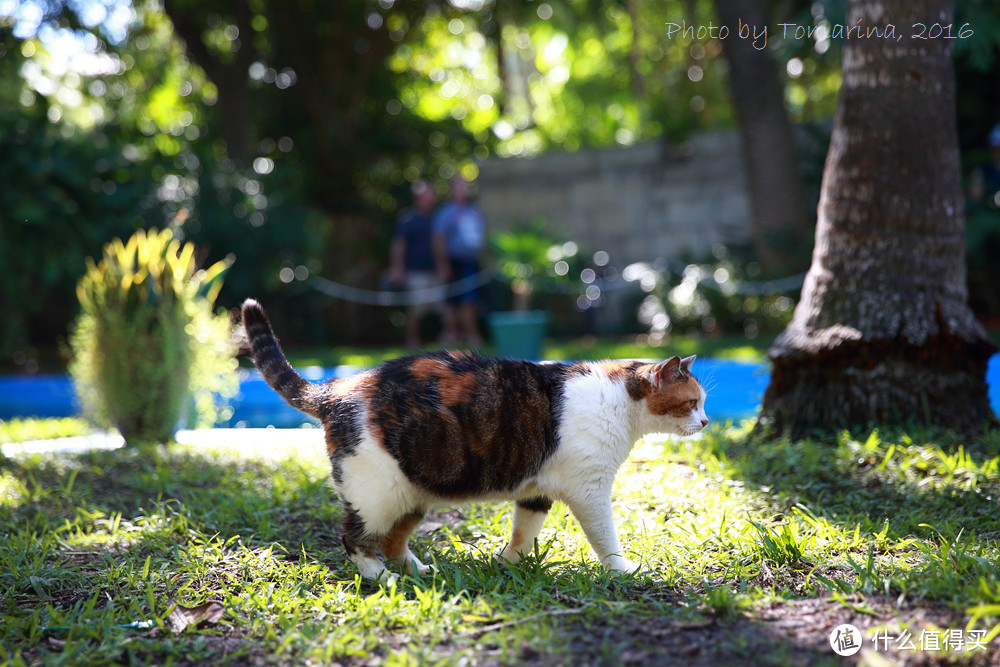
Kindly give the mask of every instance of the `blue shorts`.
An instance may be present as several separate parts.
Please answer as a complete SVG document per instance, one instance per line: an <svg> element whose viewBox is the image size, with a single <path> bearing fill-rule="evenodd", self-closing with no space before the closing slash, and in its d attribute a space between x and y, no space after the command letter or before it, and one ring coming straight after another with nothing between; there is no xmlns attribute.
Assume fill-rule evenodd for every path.
<svg viewBox="0 0 1000 667"><path fill-rule="evenodd" d="M474 260L470 261L450 259L450 263L452 272L452 280L457 281L476 276L480 271L479 262ZM460 305L468 303L479 304L480 300L478 287L473 287L450 298L449 302L456 305Z"/></svg>

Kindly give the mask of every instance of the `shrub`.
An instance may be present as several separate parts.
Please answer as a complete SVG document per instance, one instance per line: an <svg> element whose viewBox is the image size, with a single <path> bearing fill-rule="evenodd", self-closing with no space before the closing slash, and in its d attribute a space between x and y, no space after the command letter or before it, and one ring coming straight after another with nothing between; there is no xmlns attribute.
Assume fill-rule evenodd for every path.
<svg viewBox="0 0 1000 667"><path fill-rule="evenodd" d="M545 220L540 218L529 222L521 222L509 229L494 232L491 238L492 252L502 279L510 284L514 310L528 310L531 301L536 292L577 296L585 290L586 286L578 277L585 263L575 242L567 243L549 230Z"/></svg>
<svg viewBox="0 0 1000 667"><path fill-rule="evenodd" d="M231 261L219 262L204 270L197 270L193 243L182 244L171 229L152 231L139 230L125 243L116 238L106 246L98 265L88 258L87 271L76 286L82 311L70 338L74 356L70 369L85 416L98 425L117 427L128 444L169 442L183 416L191 426L212 424L221 412L216 401L236 394L235 349L227 313L213 314L212 308Z"/></svg>

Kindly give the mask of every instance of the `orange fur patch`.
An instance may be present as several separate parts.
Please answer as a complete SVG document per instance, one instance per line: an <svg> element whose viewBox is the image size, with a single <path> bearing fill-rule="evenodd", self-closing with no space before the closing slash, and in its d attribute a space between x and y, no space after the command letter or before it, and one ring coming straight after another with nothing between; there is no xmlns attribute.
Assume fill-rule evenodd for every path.
<svg viewBox="0 0 1000 667"><path fill-rule="evenodd" d="M367 403L373 396L377 387L371 374L362 372L343 379L333 380L322 387L323 396L321 400L329 402L344 397L360 394Z"/></svg>
<svg viewBox="0 0 1000 667"><path fill-rule="evenodd" d="M409 538L423 517L417 514L413 514L405 516L398 521L384 538L380 541L379 548L385 557L392 559L396 559L402 556L406 549Z"/></svg>
<svg viewBox="0 0 1000 667"><path fill-rule="evenodd" d="M440 395L443 403L447 406L451 406L469 402L476 384L476 375L472 372L468 372L457 374L443 374L439 377L438 384Z"/></svg>
<svg viewBox="0 0 1000 667"><path fill-rule="evenodd" d="M523 537L520 531L515 528L512 533L511 543L511 547L516 550L522 547Z"/></svg>
<svg viewBox="0 0 1000 667"><path fill-rule="evenodd" d="M621 362L607 361L597 363L597 367L601 369L611 380L617 381L621 381L625 379L627 372L625 365Z"/></svg>
<svg viewBox="0 0 1000 667"><path fill-rule="evenodd" d="M487 443L487 440L483 438L476 438L470 442L470 447L473 452L481 457L485 456L489 453L491 448Z"/></svg>
<svg viewBox="0 0 1000 667"><path fill-rule="evenodd" d="M439 377L449 374L448 366L443 361L436 359L421 358L414 361L410 367L410 371L415 378L423 380L433 377Z"/></svg>
<svg viewBox="0 0 1000 667"><path fill-rule="evenodd" d="M658 391L653 390L646 396L647 408L651 414L661 416L669 415L675 417L684 417L690 414L691 410L690 401L699 399L697 383L691 380L672 383L665 385Z"/></svg>

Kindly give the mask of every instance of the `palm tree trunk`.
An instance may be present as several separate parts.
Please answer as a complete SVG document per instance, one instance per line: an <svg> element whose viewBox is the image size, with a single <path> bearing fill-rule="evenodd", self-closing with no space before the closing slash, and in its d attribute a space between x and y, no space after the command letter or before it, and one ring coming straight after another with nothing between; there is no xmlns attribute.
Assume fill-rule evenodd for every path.
<svg viewBox="0 0 1000 667"><path fill-rule="evenodd" d="M953 14L953 0L850 0L848 24L884 29L894 24L895 37L848 38L844 52L844 77L822 186L813 259L792 321L769 352L775 367L764 400L761 423L797 435L807 431L873 423L903 425L926 424L973 432L996 420L988 403L985 375L987 360L995 350L967 305L963 207L955 113L955 90L950 40L910 40L910 26L916 22L948 24Z"/></svg>

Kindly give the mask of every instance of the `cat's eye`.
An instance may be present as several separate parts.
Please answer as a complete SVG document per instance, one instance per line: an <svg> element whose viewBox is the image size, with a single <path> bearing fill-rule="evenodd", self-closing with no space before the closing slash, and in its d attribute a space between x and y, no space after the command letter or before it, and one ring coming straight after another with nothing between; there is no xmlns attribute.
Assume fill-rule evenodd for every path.
<svg viewBox="0 0 1000 667"><path fill-rule="evenodd" d="M698 401L695 399L693 399L689 401L689 405L692 410L696 409L697 407Z"/></svg>

